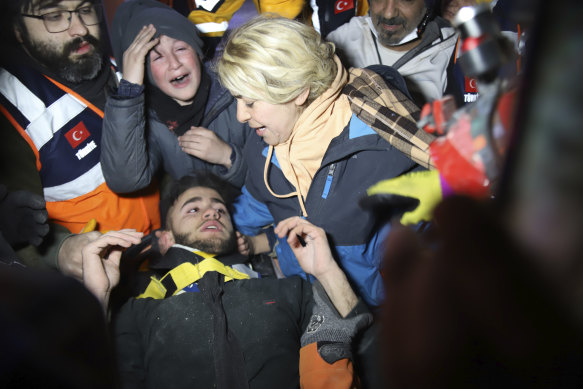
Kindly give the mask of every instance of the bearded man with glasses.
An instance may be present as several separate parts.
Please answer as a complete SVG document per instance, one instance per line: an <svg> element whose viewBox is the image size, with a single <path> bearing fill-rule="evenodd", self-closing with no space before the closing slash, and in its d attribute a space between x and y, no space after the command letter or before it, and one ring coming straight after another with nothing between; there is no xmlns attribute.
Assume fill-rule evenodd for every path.
<svg viewBox="0 0 583 389"><path fill-rule="evenodd" d="M0 10L2 38L6 55L0 60L0 180L11 190L27 190L44 196L49 217L50 233L39 247L19 247L18 253L25 264L55 267L68 274L82 279L81 248L101 235L100 231L130 228L147 233L160 226L157 189L146 190L134 195L120 196L112 192L105 183L100 164L102 119L107 93L118 88L115 70L105 54L103 12L100 0L11 0L2 2ZM96 231L81 233L94 219L97 223Z"/></svg>
<svg viewBox="0 0 583 389"><path fill-rule="evenodd" d="M21 18L17 23L15 30L16 37L21 43L27 53L34 59L50 69L55 69L56 73L68 82L75 83L94 79L99 73L103 65L103 53L99 24L102 19L101 5L87 2L69 1L63 1L59 3L44 1L39 1L37 7L29 7L30 13L21 13ZM46 3L48 7L42 4Z"/></svg>

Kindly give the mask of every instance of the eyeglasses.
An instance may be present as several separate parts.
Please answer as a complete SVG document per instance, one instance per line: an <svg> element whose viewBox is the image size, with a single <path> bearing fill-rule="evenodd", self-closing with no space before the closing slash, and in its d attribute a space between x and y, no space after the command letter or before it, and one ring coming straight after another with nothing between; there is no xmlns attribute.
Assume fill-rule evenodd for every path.
<svg viewBox="0 0 583 389"><path fill-rule="evenodd" d="M22 16L38 19L42 19L46 29L50 33L57 33L65 31L70 28L73 13L77 14L81 22L86 26L98 25L102 20L102 9L100 5L90 5L71 10L63 10L55 11L40 15L22 14Z"/></svg>

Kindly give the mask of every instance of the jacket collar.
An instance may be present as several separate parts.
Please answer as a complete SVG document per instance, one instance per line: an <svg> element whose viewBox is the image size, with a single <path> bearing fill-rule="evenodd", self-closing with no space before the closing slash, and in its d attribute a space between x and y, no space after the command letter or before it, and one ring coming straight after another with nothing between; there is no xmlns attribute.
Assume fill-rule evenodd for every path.
<svg viewBox="0 0 583 389"><path fill-rule="evenodd" d="M165 255L153 263L151 263L149 267L154 270L170 270L183 263L188 262L195 264L204 260L204 257L196 253L196 251L185 246L181 246L175 245L169 249ZM218 260L224 264L224 265L231 266L235 264L244 264L248 262L248 258L238 253L232 253L230 254L221 255L214 257Z"/></svg>

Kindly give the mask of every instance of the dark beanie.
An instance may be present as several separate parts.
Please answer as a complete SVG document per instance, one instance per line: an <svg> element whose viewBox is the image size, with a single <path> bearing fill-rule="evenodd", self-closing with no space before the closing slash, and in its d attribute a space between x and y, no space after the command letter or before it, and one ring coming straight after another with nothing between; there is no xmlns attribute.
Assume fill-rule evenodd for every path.
<svg viewBox="0 0 583 389"><path fill-rule="evenodd" d="M181 14L168 6L156 0L133 0L121 3L116 11L112 25L112 38L114 54L116 60L120 71L123 71L123 54L133 41L143 26L151 24L156 28L156 36L164 35L185 42L193 48L198 54L201 59L203 56L203 43L194 24Z"/></svg>

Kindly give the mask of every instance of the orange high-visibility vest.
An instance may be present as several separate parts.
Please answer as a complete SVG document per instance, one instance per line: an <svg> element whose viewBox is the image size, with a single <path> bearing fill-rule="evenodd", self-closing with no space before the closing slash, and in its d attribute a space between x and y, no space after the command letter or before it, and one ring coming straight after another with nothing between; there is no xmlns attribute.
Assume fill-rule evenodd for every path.
<svg viewBox="0 0 583 389"><path fill-rule="evenodd" d="M100 163L101 131L103 112L79 95L65 86L33 70L21 67L12 70L0 69L0 111L13 125L30 146L35 154L50 221L63 225L73 233L78 233L92 219L96 219L100 231L134 228L147 233L160 227L159 202L159 193L156 188L146 194L134 195L119 195L110 190L105 182Z"/></svg>

